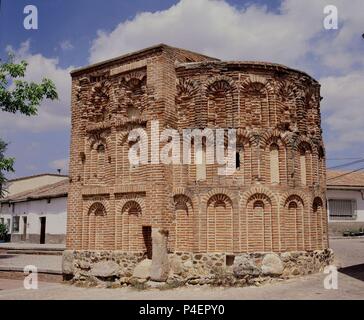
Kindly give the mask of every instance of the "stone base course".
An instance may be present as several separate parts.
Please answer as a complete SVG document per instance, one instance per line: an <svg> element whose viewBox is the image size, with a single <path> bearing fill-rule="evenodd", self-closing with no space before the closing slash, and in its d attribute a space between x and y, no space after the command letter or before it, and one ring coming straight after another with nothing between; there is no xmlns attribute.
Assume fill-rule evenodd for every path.
<svg viewBox="0 0 364 320"><path fill-rule="evenodd" d="M275 280L284 279L320 272L328 265L332 264L334 256L331 249L277 253L249 253L233 255L227 255L223 253L188 253L180 252L168 254L169 276L156 287L162 288L165 287L170 288L185 285L204 285L229 286L257 285ZM65 250L63 256L63 269L64 279L78 285L109 287L132 286L142 289L155 286L155 281L151 281L151 261L142 253L129 253L118 251L109 251Z"/></svg>

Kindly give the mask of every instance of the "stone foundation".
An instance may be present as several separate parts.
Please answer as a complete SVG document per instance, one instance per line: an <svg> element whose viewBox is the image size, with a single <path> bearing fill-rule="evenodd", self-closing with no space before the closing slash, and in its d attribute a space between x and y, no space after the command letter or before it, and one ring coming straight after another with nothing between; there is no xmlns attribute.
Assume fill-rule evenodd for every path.
<svg viewBox="0 0 364 320"><path fill-rule="evenodd" d="M333 263L333 251L329 249L311 251L276 253L252 253L232 255L204 253L185 253L181 252L168 254L169 268L169 274L164 284L171 287L183 285L206 285L233 286L253 285L277 279L285 279L320 272L328 265ZM73 283L91 286L97 285L114 287L131 285L143 288L148 287L153 262L142 253L129 253L118 251L78 251L66 250L63 255L63 269L64 279Z"/></svg>

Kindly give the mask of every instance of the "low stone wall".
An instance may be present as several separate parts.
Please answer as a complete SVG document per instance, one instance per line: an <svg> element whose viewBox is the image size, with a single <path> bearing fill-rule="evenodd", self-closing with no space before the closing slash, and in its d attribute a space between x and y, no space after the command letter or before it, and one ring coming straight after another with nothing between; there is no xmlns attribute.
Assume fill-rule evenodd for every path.
<svg viewBox="0 0 364 320"><path fill-rule="evenodd" d="M333 264L333 251L330 249L310 251L277 253L250 253L233 255L204 253L187 253L181 252L168 254L169 266L169 275L164 285L171 286L206 284L210 285L229 286L235 285L240 286L257 284L275 279L285 279L322 271L326 265ZM73 251L65 250L63 258L63 271L66 279L76 283L82 283L88 285L104 285L108 286L135 285L147 287L149 282L152 261L147 259L142 253L128 253L117 251Z"/></svg>
<svg viewBox="0 0 364 320"><path fill-rule="evenodd" d="M232 285L254 284L275 278L285 279L297 276L315 273L323 270L325 266L333 263L333 251L329 249L324 250L277 253L251 253L234 255L216 254L202 254L180 253L170 255L170 278L166 281L177 281L186 282L190 284Z"/></svg>
<svg viewBox="0 0 364 320"><path fill-rule="evenodd" d="M79 250L75 251L71 250L65 250L63 253L63 258L62 269L65 280L70 280L75 283L84 283L88 285L100 285L111 282L117 284L121 284L123 281L127 283L132 276L135 268L144 258L144 253L128 253L120 251L97 251Z"/></svg>

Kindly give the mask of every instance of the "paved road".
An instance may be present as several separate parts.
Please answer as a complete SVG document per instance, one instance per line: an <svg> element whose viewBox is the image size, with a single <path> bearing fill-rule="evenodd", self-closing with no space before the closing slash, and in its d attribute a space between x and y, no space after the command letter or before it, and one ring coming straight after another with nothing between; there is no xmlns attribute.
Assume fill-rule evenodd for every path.
<svg viewBox="0 0 364 320"><path fill-rule="evenodd" d="M364 237L354 239L330 239L330 246L334 251L336 259L335 263L339 267L346 267L360 264L364 264Z"/></svg>
<svg viewBox="0 0 364 320"><path fill-rule="evenodd" d="M326 276L325 274L318 274L267 285L260 287L228 288L190 287L180 288L172 290L161 290L155 289L140 291L132 288L110 289L88 288L80 288L63 284L39 283L39 290L25 290L23 287L23 282L18 280L8 280L0 279L0 299L122 299L234 299L346 299L364 299L364 239L337 239L330 242L331 247L335 250L336 256L336 263L344 269L339 273L338 290L330 290L324 289L323 281Z"/></svg>
<svg viewBox="0 0 364 320"><path fill-rule="evenodd" d="M52 255L41 255L19 254L12 254L0 253L0 269L11 267L15 268L24 269L24 267L28 265L32 265L36 266L40 270L61 271L62 261L62 256Z"/></svg>

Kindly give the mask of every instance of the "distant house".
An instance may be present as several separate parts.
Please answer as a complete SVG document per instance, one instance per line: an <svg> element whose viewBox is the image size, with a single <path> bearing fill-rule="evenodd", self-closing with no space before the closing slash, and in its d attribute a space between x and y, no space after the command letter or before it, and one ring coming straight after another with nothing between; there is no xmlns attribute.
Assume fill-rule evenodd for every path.
<svg viewBox="0 0 364 320"><path fill-rule="evenodd" d="M329 226L329 233L332 235L341 235L343 231L364 229L364 172L355 172L351 173L340 171L329 171L327 173L327 194L328 204Z"/></svg>
<svg viewBox="0 0 364 320"><path fill-rule="evenodd" d="M24 192L29 190L49 184L68 179L68 176L64 175L48 173L43 173L45 174L40 174L29 176L22 177L14 179L8 180L5 185L2 186L6 194L5 196L8 197L18 193Z"/></svg>
<svg viewBox="0 0 364 320"><path fill-rule="evenodd" d="M5 198L0 199L0 222L7 224L11 235L11 242L50 243L64 243L66 231L67 211L68 177L64 176L48 174L39 175L12 180L8 183L9 191Z"/></svg>

